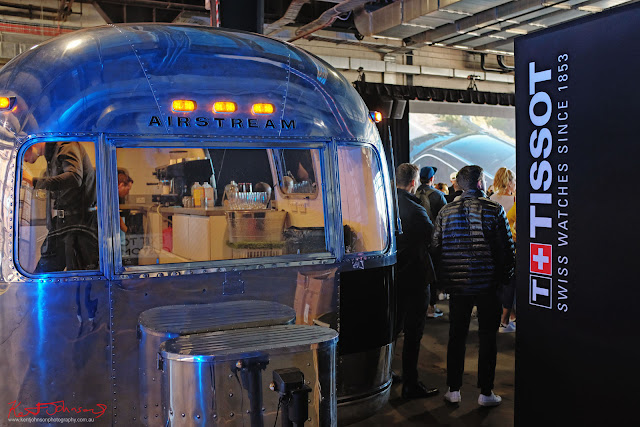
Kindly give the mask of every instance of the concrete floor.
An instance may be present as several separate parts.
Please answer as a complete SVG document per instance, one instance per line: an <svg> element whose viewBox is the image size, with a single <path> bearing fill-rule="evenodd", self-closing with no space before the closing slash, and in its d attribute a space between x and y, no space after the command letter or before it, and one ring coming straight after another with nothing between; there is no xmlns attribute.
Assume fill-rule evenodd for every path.
<svg viewBox="0 0 640 427"><path fill-rule="evenodd" d="M466 352L465 373L461 390L462 402L458 405L453 405L444 401L443 396L447 389L446 382L446 350L448 338L449 317L448 301L439 301L438 306L444 313L442 317L435 319L428 319L421 345L419 364L418 368L423 382L430 387L440 388L440 395L431 398L412 400L406 400L401 397L401 385L393 385L388 403L370 418L351 425L352 427L399 426L475 426L510 427L514 425L515 333L498 334L498 354L494 392L504 399L499 407L483 408L477 404L479 390L476 386L478 349L477 320L472 317ZM401 338L396 349L393 363L394 371L401 372Z"/></svg>

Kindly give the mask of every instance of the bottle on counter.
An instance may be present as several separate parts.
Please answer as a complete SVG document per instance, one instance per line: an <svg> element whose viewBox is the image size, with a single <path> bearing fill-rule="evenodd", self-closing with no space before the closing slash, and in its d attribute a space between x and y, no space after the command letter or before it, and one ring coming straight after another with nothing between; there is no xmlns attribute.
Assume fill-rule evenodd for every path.
<svg viewBox="0 0 640 427"><path fill-rule="evenodd" d="M204 194L204 190L200 184L200 183L197 182L193 184L192 189L192 193L194 205L194 207L201 207L203 204Z"/></svg>
<svg viewBox="0 0 640 427"><path fill-rule="evenodd" d="M203 191L204 195L204 206L207 207L212 207L214 204L214 190L212 186L207 182L205 182L202 186Z"/></svg>
<svg viewBox="0 0 640 427"><path fill-rule="evenodd" d="M231 181L230 183L225 186L225 191L224 195L225 199L223 205L228 208L233 209L237 199L239 191L239 188L235 181Z"/></svg>

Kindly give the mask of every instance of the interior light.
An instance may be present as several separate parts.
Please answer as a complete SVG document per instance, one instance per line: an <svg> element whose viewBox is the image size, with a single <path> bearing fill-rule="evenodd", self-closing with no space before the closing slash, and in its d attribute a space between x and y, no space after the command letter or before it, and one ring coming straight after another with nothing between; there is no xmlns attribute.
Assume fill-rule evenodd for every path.
<svg viewBox="0 0 640 427"><path fill-rule="evenodd" d="M8 97L0 97L0 109L6 110L4 109L9 109L11 105L11 99Z"/></svg>
<svg viewBox="0 0 640 427"><path fill-rule="evenodd" d="M371 117L374 122L377 123L381 122L383 118L382 113L378 111L371 111L370 114Z"/></svg>
<svg viewBox="0 0 640 427"><path fill-rule="evenodd" d="M513 34L524 35L528 34L528 31L524 29L520 28L508 28L510 29L506 29L505 32Z"/></svg>
<svg viewBox="0 0 640 427"><path fill-rule="evenodd" d="M601 12L604 10L600 7L587 5L588 6L578 6L577 9L583 11L597 13Z"/></svg>
<svg viewBox="0 0 640 427"><path fill-rule="evenodd" d="M237 107L236 103L227 101L219 101L214 103L213 110L214 113L232 113L236 111Z"/></svg>
<svg viewBox="0 0 640 427"><path fill-rule="evenodd" d="M196 108L196 102L192 100L184 100L180 99L178 100L174 100L172 103L172 108L174 112L191 112L195 110Z"/></svg>
<svg viewBox="0 0 640 427"><path fill-rule="evenodd" d="M256 103L258 104L253 104L252 111L255 114L270 114L274 113L275 109L274 105L273 104L265 103Z"/></svg>

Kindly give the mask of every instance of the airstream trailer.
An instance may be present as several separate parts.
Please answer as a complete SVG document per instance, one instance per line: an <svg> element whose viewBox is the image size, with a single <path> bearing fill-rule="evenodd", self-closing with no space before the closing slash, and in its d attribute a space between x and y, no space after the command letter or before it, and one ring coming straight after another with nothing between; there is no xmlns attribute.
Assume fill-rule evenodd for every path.
<svg viewBox="0 0 640 427"><path fill-rule="evenodd" d="M284 405L305 400L298 414L307 425L336 425L370 414L388 400L394 311L393 272L395 261L393 195L382 144L368 110L349 82L322 60L289 44L245 32L181 25L139 24L86 29L52 39L16 57L0 70L0 173L2 177L0 307L0 400L4 405L0 425L19 418L46 425L56 417L93 421L93 425L264 425L287 416Z"/></svg>

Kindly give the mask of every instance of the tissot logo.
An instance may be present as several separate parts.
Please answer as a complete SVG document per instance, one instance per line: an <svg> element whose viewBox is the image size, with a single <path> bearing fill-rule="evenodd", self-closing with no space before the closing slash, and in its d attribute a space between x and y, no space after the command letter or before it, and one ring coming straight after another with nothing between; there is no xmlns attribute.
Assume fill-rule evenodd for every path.
<svg viewBox="0 0 640 427"><path fill-rule="evenodd" d="M552 151L552 135L547 126L553 111L551 99L548 93L541 89L541 84L551 79L551 69L536 71L536 62L529 62L529 93L531 97L529 105L529 120L534 127L530 135L529 143L530 153L533 161L530 168L529 181L531 187L530 202L530 238L535 240L539 228L548 229L552 227L551 217L539 214L541 206L550 205L552 201L550 190L553 179L552 166L548 159Z"/></svg>
<svg viewBox="0 0 640 427"><path fill-rule="evenodd" d="M539 273L548 275L552 275L552 246L550 245L530 243L530 271L533 273Z"/></svg>
<svg viewBox="0 0 640 427"><path fill-rule="evenodd" d="M553 137L549 127L553 112L553 105L550 94L549 86L552 76L551 68L541 67L532 61L529 65L528 76L528 87L529 101L528 116L531 129L529 140L530 167L529 172L529 238L533 240L550 242L549 232L553 225L550 209L553 201L552 192L552 186L554 178L551 158L553 151ZM552 278L547 276L552 276L552 245L548 244L530 243L530 272L545 275L541 276L530 274L529 304L546 308L551 308L552 302Z"/></svg>
<svg viewBox="0 0 640 427"><path fill-rule="evenodd" d="M148 126L151 127L155 126L160 127L205 127L219 129L248 129L252 128L257 129L272 129L291 130L296 128L295 120L288 120L282 119L278 120L268 119L246 118L198 117L193 118L180 116L168 116L164 118L153 116L149 119Z"/></svg>
<svg viewBox="0 0 640 427"><path fill-rule="evenodd" d="M550 309L552 306L552 279L549 277L539 276L531 274L530 276L529 297L529 304Z"/></svg>

